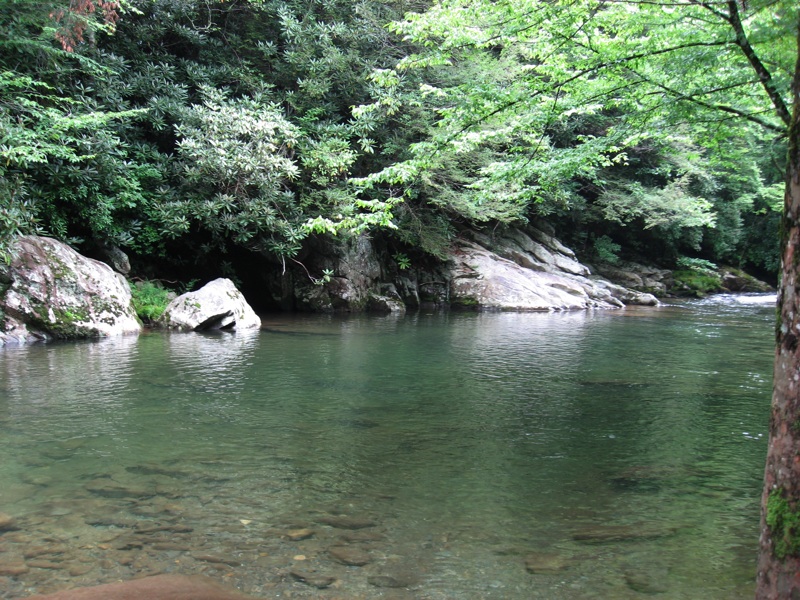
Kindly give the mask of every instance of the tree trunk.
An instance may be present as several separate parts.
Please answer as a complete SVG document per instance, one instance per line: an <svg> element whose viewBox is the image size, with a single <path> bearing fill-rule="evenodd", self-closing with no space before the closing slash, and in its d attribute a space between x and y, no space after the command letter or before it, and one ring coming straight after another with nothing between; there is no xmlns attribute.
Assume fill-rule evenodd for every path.
<svg viewBox="0 0 800 600"><path fill-rule="evenodd" d="M782 224L782 276L778 300L778 318L776 326L776 348L769 446L765 472L761 514L761 530L756 599L800 600L800 100L800 21L798 27L798 55L793 84L793 112L789 130L789 145L784 212Z"/></svg>

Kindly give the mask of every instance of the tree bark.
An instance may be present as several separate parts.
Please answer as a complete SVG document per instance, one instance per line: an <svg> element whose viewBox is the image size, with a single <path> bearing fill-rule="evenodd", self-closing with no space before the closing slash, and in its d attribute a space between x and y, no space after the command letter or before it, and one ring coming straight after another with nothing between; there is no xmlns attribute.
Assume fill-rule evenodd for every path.
<svg viewBox="0 0 800 600"><path fill-rule="evenodd" d="M761 512L761 529L756 598L760 600L800 600L800 18L798 24L798 56L792 88L793 100L793 112L789 126L789 145L782 230L782 276L778 299L778 317L776 327L776 348L769 446L765 472Z"/></svg>

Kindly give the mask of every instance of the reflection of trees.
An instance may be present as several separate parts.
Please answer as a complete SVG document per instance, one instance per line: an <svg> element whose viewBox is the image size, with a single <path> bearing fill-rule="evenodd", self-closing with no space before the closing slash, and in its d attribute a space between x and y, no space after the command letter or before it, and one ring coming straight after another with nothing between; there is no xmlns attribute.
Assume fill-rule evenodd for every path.
<svg viewBox="0 0 800 600"><path fill-rule="evenodd" d="M0 406L5 405L10 420L17 426L25 428L44 438L80 436L91 430L93 420L109 418L122 405L121 398L132 377L138 350L136 336L120 336L91 342L48 344L3 349L0 365L5 402L0 401ZM36 426L40 419L47 424L43 429ZM100 429L104 430L112 424L106 422Z"/></svg>

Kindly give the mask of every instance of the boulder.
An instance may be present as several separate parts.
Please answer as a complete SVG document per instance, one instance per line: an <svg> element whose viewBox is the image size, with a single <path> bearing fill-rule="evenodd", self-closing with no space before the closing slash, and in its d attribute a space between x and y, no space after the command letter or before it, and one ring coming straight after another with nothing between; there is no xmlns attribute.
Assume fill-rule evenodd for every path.
<svg viewBox="0 0 800 600"><path fill-rule="evenodd" d="M235 590L225 588L209 578L197 575L187 576L171 574L167 575L158 575L130 581L113 583L90 587L67 590L45 595L30 596L28 600L193 600L246 600L253 597L244 595Z"/></svg>
<svg viewBox="0 0 800 600"><path fill-rule="evenodd" d="M721 267L719 271L721 276L722 286L727 290L732 292L751 293L762 293L775 291L770 285L753 277L739 269L731 267Z"/></svg>
<svg viewBox="0 0 800 600"><path fill-rule="evenodd" d="M262 322L230 279L220 278L208 283L197 291L184 294L174 299L165 309L157 324L166 328L187 331L222 330L238 330L259 328Z"/></svg>
<svg viewBox="0 0 800 600"><path fill-rule="evenodd" d="M11 262L7 265L0 265L0 345L56 339L94 338L117 335L138 333L142 327L132 306L130 290L126 281L106 264L83 256L65 244L54 239L37 236L20 236L13 245Z"/></svg>

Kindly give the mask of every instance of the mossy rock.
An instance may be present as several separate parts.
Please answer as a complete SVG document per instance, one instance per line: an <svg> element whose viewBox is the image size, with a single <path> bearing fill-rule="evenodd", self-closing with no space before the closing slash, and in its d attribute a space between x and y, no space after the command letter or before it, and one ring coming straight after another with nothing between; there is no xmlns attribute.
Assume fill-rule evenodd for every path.
<svg viewBox="0 0 800 600"><path fill-rule="evenodd" d="M673 276L674 284L670 291L674 294L697 297L704 297L710 294L726 291L722 284L722 278L719 274L710 272L690 269L677 270L673 272Z"/></svg>

